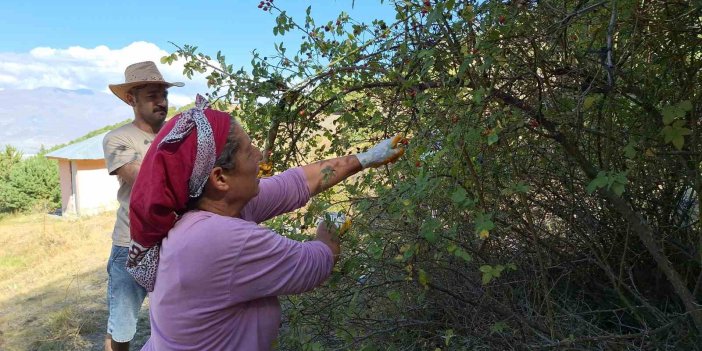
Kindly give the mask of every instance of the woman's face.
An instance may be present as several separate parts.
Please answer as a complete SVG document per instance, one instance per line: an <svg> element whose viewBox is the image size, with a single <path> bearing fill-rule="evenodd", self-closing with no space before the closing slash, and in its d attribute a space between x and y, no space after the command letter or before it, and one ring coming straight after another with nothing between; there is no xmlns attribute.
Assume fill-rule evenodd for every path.
<svg viewBox="0 0 702 351"><path fill-rule="evenodd" d="M234 131L235 135L239 142L239 147L236 152L235 159L235 166L233 170L228 171L230 182L230 189L229 194L235 199L248 201L257 195L259 190L258 185L259 180L257 177L259 169L259 163L262 158L262 154L260 150L251 143L251 139L241 126L237 124Z"/></svg>

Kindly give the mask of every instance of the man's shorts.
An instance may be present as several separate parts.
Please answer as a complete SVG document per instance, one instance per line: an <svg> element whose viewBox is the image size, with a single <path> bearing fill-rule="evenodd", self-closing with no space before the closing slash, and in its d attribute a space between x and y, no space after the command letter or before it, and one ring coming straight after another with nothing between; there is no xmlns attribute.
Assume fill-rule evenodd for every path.
<svg viewBox="0 0 702 351"><path fill-rule="evenodd" d="M136 282L126 270L126 262L128 255L128 247L113 246L107 266L108 278L107 300L109 317L108 318L107 331L115 342L127 342L132 340L135 335L139 311L144 300L147 294L146 290Z"/></svg>

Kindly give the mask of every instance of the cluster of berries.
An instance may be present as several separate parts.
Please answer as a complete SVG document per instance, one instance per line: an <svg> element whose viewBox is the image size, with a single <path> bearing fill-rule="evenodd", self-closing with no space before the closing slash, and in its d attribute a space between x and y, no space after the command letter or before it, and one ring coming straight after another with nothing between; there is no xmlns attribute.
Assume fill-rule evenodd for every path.
<svg viewBox="0 0 702 351"><path fill-rule="evenodd" d="M423 0L423 6L421 10L422 15L423 14L427 14L431 8L431 5L430 0Z"/></svg>
<svg viewBox="0 0 702 351"><path fill-rule="evenodd" d="M260 1L259 5L257 6L258 8L264 10L262 11L267 11L271 8L273 4L273 0L262 0L264 1Z"/></svg>

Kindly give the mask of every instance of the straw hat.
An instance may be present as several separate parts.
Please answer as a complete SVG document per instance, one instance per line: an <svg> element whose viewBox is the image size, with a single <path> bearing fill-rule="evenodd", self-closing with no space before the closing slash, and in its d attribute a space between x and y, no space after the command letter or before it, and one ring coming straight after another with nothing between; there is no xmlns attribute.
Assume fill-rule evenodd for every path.
<svg viewBox="0 0 702 351"><path fill-rule="evenodd" d="M127 92L134 87L146 84L161 84L166 85L167 88L174 86L181 87L185 84L181 82L166 82L157 68L154 62L150 61L146 61L144 62L136 63L129 66L125 69L125 83L119 84L110 84L109 87L114 94L124 102L129 104L126 98Z"/></svg>

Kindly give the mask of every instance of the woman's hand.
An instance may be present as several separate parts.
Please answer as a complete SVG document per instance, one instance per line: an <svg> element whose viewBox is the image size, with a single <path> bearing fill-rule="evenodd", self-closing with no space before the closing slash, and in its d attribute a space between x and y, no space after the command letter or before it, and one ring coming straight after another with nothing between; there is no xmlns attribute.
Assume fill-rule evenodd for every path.
<svg viewBox="0 0 702 351"><path fill-rule="evenodd" d="M364 169L370 167L378 167L392 162L404 154L405 150L402 146L397 144L403 144L403 141L407 141L399 134L392 138L386 139L377 144L365 152L361 153L355 155L358 159Z"/></svg>
<svg viewBox="0 0 702 351"><path fill-rule="evenodd" d="M331 212L326 214L318 221L317 234L315 240L321 241L330 248L334 256L334 262L337 263L340 253L340 245L339 236L346 232L350 226L350 221L346 219L345 214Z"/></svg>

